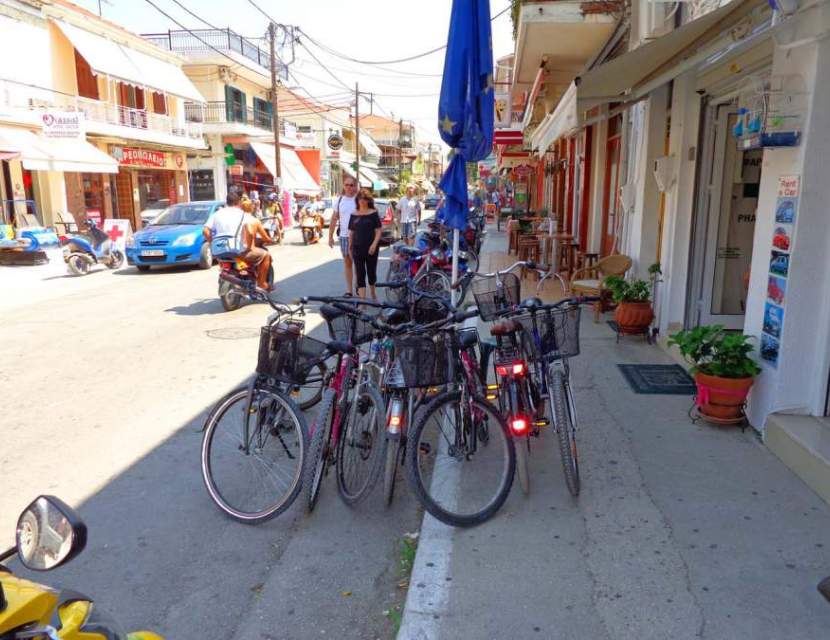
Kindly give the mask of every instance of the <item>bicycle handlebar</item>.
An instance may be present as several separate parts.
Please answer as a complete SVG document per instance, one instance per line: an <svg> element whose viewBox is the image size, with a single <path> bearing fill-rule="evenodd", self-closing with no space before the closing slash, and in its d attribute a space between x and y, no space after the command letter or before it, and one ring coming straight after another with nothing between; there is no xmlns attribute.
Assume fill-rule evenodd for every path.
<svg viewBox="0 0 830 640"><path fill-rule="evenodd" d="M467 271L463 276L450 285L452 289L458 289L462 284L465 278L473 277L477 277L481 278L505 275L514 271L520 267L525 267L531 269L536 269L537 267L536 263L531 260L526 261L518 261L506 269L490 273Z"/></svg>

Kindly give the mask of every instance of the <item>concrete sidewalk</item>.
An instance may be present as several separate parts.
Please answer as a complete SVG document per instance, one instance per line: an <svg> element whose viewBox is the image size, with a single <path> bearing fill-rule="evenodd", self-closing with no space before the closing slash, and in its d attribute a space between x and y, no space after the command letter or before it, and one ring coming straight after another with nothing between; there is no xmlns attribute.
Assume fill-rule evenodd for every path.
<svg viewBox="0 0 830 640"><path fill-rule="evenodd" d="M631 638L816 639L830 635L830 606L815 589L818 581L830 573L830 508L763 446L753 432L691 424L687 416L692 397L633 394L617 368L618 363L673 363L660 349L632 336L617 343L607 324L594 324L590 313L584 313L581 356L572 360L572 376L581 430L579 434L582 494L573 500L566 489L554 433L546 432L531 445L531 495L525 496L516 482L504 508L490 521L472 530L451 529L426 515L399 638L581 638L618 640ZM504 239L493 231L487 245L498 253Z"/></svg>

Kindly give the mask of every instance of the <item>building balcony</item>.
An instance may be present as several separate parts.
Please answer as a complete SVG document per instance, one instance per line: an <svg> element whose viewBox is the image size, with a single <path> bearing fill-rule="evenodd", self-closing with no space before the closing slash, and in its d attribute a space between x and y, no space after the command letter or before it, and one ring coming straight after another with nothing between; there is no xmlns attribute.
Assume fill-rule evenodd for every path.
<svg viewBox="0 0 830 640"><path fill-rule="evenodd" d="M196 29L192 30L172 30L165 33L143 34L142 37L163 49L186 54L188 58L192 59L221 57L216 50L229 54L233 57L238 57L241 62L255 63L263 71L270 74L270 53L251 40L240 35L230 29ZM278 62L277 75L287 81L288 75L286 66Z"/></svg>
<svg viewBox="0 0 830 640"><path fill-rule="evenodd" d="M84 114L86 132L90 134L106 135L159 144L192 148L205 148L201 124L177 119L165 114L159 114L143 109L132 108L103 101L65 94L48 89L31 87L17 83L0 80L0 118L34 124L40 121L40 115L46 110L79 111Z"/></svg>
<svg viewBox="0 0 830 640"><path fill-rule="evenodd" d="M224 101L211 101L203 104L190 102L185 102L185 118L188 123L202 124L206 134L238 134L259 135L272 132L272 117L270 113L248 107L244 108Z"/></svg>

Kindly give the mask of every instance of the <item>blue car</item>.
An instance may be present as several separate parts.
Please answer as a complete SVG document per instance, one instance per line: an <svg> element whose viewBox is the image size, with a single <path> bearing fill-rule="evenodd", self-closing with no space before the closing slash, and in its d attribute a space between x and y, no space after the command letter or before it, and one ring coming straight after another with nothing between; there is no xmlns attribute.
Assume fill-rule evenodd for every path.
<svg viewBox="0 0 830 640"><path fill-rule="evenodd" d="M140 271L147 271L151 266L196 265L203 269L209 269L213 262L209 243L205 243L202 230L209 217L225 203L219 201L195 201L170 206L147 227L137 232L127 243L126 252L128 264L133 265Z"/></svg>

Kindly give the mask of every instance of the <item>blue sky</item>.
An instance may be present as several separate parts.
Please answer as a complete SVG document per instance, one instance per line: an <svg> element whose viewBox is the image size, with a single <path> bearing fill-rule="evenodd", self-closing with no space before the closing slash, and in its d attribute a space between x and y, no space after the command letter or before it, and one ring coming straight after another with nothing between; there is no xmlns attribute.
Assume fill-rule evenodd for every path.
<svg viewBox="0 0 830 640"><path fill-rule="evenodd" d="M445 44L451 0L254 0L280 23L298 25L319 42L357 59L376 60L400 59ZM417 122L420 139L439 140L437 132L437 94L440 90L440 77L407 76L341 59L324 52L308 41L307 46L342 82L352 88L357 80L362 91L375 92L381 112ZM230 28L247 36L262 36L268 21L246 0L178 0L181 4L216 26ZM166 31L179 28L144 0L101 0L103 16L139 33ZM345 90L315 62L306 50L297 46L294 74L313 95L326 96ZM444 50L409 63L386 65L394 71L440 75L443 67ZM494 54L498 57L512 52L513 46L509 12L493 21ZM189 29L205 26L176 5L175 0L152 0L162 9ZM510 0L490 0L492 16L506 8ZM91 11L98 12L98 0L73 0ZM368 105L361 103L361 111Z"/></svg>

